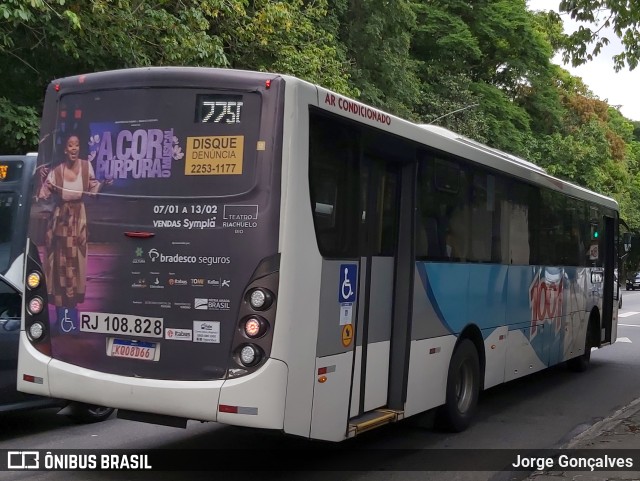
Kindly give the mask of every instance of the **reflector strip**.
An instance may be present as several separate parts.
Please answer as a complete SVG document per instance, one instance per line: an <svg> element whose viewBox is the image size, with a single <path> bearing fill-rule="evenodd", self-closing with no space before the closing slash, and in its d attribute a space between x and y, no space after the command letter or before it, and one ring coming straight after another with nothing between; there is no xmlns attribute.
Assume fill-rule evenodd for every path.
<svg viewBox="0 0 640 481"><path fill-rule="evenodd" d="M318 375L320 375L335 372L336 368L336 365L332 365L330 366L322 367L318 368Z"/></svg>
<svg viewBox="0 0 640 481"><path fill-rule="evenodd" d="M237 414L238 410L238 407L236 406L223 405L219 405L219 412Z"/></svg>
<svg viewBox="0 0 640 481"><path fill-rule="evenodd" d="M226 413L235 414L254 415L258 415L258 407L247 407L237 406L223 405L219 405L219 412Z"/></svg>
<svg viewBox="0 0 640 481"><path fill-rule="evenodd" d="M431 348L429 352L429 354L432 354L439 353L441 349L440 347L435 347L437 348Z"/></svg>
<svg viewBox="0 0 640 481"><path fill-rule="evenodd" d="M43 378L25 374L23 376L23 380L27 382L30 382L38 384L43 384Z"/></svg>

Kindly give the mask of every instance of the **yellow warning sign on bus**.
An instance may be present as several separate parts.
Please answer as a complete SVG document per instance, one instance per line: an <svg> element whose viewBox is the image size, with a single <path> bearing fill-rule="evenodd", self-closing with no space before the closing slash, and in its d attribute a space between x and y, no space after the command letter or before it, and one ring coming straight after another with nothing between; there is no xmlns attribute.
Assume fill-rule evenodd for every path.
<svg viewBox="0 0 640 481"><path fill-rule="evenodd" d="M203 137L187 137L185 167L185 175L238 175L242 174L243 168L243 158L244 136L205 136Z"/></svg>
<svg viewBox="0 0 640 481"><path fill-rule="evenodd" d="M342 343L344 347L348 347L352 344L354 331L352 326L351 324L347 324L342 327Z"/></svg>

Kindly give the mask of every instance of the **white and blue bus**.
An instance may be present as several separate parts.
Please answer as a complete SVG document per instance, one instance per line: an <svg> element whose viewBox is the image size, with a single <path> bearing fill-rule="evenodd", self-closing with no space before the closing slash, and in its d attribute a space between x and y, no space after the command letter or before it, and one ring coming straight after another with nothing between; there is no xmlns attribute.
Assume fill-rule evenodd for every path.
<svg viewBox="0 0 640 481"><path fill-rule="evenodd" d="M578 372L588 367L591 350L615 342L617 326L618 205L614 200L556 178L533 164L438 127L417 125L309 83L286 75L205 68L143 68L90 74L56 80L48 87L42 122L39 161L46 166L33 211L36 216L50 215L45 235L31 236L25 270L26 293L18 382L21 391L116 407L123 418L184 427L189 419L271 429L314 439L340 441L381 425L439 407L441 419L456 432L469 426L481 391L565 361Z"/></svg>

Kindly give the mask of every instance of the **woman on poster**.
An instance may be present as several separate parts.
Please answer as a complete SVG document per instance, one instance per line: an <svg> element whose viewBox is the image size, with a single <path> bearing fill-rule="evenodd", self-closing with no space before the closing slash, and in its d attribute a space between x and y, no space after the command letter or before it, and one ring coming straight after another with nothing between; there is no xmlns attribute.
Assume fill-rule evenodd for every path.
<svg viewBox="0 0 640 481"><path fill-rule="evenodd" d="M80 141L78 135L72 133L66 137L64 144L64 160L48 172L42 172L46 177L38 195L39 199L47 200L53 198L55 206L46 233L46 257L44 265L50 303L55 304L59 325L65 333L77 329L77 305L84 302L86 289L87 253L88 236L86 211L83 199L84 195L94 195L99 192L103 184L96 179L91 162L80 158Z"/></svg>

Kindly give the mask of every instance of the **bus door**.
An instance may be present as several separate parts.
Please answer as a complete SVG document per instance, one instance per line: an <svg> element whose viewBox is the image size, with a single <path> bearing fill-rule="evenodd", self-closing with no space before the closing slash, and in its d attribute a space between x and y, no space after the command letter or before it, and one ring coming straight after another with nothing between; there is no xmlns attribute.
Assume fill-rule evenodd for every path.
<svg viewBox="0 0 640 481"><path fill-rule="evenodd" d="M357 347L355 355L350 416L354 418L381 407L390 407L391 397L401 398L408 356L407 325L410 315L397 312L408 309L413 276L412 252L413 226L413 203L415 175L415 163L398 161L391 158L383 159L365 153L362 160L362 218L360 238L361 266L357 329ZM401 409L402 405L399 401L394 408Z"/></svg>
<svg viewBox="0 0 640 481"><path fill-rule="evenodd" d="M322 260L316 366L318 378L314 385L310 436L317 439L338 440L352 436L364 430L396 419L392 416L381 420L383 413L373 411L379 408L402 410L408 364L409 327L414 275L413 236L416 154L412 146L379 132L351 126L312 112L310 130L310 185L316 235Z"/></svg>
<svg viewBox="0 0 640 481"><path fill-rule="evenodd" d="M603 248L604 286L602 293L602 309L601 344L609 343L616 339L612 337L613 326L614 298L617 291L615 276L617 235L616 224L616 219L606 215L603 217L604 223L604 232L602 250Z"/></svg>

